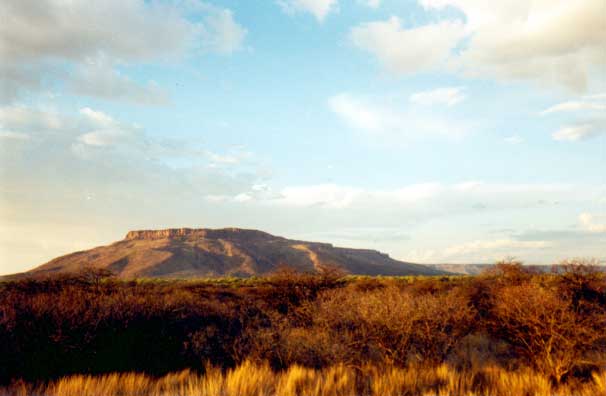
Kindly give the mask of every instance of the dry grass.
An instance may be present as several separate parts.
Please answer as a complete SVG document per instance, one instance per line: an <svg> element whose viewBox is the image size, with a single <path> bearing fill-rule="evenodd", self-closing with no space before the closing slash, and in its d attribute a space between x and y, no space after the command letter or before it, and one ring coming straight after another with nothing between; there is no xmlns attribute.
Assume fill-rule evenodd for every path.
<svg viewBox="0 0 606 396"><path fill-rule="evenodd" d="M606 394L606 372L594 374L592 379L583 383L565 384L555 388L546 377L526 369L514 372L509 372L497 367L488 367L472 371L459 372L444 364L430 368L415 367L407 368L368 366L357 369L340 365L318 370L295 366L281 372L273 372L268 365L260 365L246 362L237 368L224 372L216 368L208 367L204 376L186 370L159 378L136 373L119 373L100 376L77 375L66 377L42 386L34 387L23 383L14 385L10 388L0 389L0 395L21 396L31 395L42 396L240 396L454 396L593 396Z"/></svg>

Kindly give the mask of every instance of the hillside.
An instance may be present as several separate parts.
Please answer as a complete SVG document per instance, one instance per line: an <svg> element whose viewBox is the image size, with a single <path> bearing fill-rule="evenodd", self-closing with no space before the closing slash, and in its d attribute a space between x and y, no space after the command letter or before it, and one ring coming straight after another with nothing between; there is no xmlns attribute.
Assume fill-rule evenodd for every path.
<svg viewBox="0 0 606 396"><path fill-rule="evenodd" d="M493 264L428 264L427 266L438 270L460 275L477 275L485 272L496 266ZM538 273L543 273L564 272L566 269L564 265L560 264L548 265L524 264L524 267L531 271ZM606 272L606 267L602 264L596 263L597 265L593 268L597 271Z"/></svg>
<svg viewBox="0 0 606 396"><path fill-rule="evenodd" d="M439 270L449 272L454 274L467 275L477 275L493 267L495 264L428 264L429 267Z"/></svg>
<svg viewBox="0 0 606 396"><path fill-rule="evenodd" d="M219 229L198 229L181 228L177 229L130 231L124 239L111 244L62 256L21 275L42 276L53 274L75 272L87 266L111 270L123 279L143 277L164 278L180 278L234 276L245 277L263 275L273 272L281 266L288 266L304 272L316 272L324 266L338 267L350 274L377 275L437 275L447 272L422 265L401 262L375 250L357 249L335 247L330 244L292 240L255 230L231 228Z"/></svg>

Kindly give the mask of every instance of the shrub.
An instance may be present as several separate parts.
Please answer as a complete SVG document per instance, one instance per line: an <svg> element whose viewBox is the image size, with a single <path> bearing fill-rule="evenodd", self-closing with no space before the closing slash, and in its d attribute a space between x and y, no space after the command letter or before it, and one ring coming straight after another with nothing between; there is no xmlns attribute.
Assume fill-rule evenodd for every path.
<svg viewBox="0 0 606 396"><path fill-rule="evenodd" d="M606 336L604 330L606 326L606 311L604 307L586 301L574 303L570 296L560 294L554 289L531 283L521 285L507 286L497 291L494 296L494 316L492 325L496 336L505 340L513 345L522 357L540 371L551 376L556 382L560 382L563 377L577 367L596 363L588 360L590 353L598 351L602 354L606 352L603 347Z"/></svg>

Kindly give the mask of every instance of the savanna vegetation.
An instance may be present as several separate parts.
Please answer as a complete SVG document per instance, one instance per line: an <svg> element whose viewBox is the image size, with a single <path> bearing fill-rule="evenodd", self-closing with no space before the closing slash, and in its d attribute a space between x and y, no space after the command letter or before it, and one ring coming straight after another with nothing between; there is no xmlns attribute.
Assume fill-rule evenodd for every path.
<svg viewBox="0 0 606 396"><path fill-rule="evenodd" d="M90 271L74 276L0 283L0 394L29 395L265 395L269 396L320 395L595 395L606 394L606 275L587 263L571 263L556 273L533 273L517 263L501 263L482 276L420 277L344 277L331 270L319 275L299 274L285 269L266 279L189 281L120 281L100 271Z"/></svg>

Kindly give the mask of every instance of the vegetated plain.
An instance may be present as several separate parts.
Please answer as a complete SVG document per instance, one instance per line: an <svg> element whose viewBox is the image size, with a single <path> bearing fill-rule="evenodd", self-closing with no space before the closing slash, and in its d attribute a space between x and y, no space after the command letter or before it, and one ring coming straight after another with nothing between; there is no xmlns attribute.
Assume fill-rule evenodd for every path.
<svg viewBox="0 0 606 396"><path fill-rule="evenodd" d="M536 273L516 263L501 263L480 276L393 277L343 276L331 269L319 274L304 274L284 269L267 278L182 281L154 280L122 281L96 270L46 279L26 279L0 283L0 395L205 395L209 396L380 395L606 395L606 275L587 263L577 262L561 267L557 273Z"/></svg>

